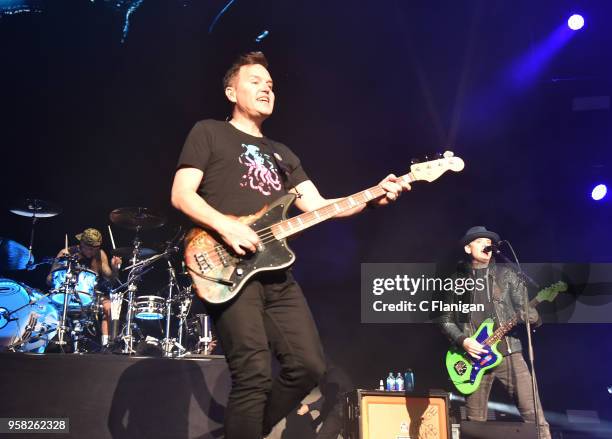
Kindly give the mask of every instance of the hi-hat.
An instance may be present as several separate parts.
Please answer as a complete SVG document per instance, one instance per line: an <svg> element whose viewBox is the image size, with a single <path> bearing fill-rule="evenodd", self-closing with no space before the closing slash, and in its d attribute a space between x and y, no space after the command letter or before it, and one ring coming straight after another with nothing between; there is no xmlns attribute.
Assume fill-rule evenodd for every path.
<svg viewBox="0 0 612 439"><path fill-rule="evenodd" d="M113 210L110 215L111 222L121 227L133 230L147 230L157 228L163 226L165 223L165 217L152 211L151 209L142 207L125 207Z"/></svg>
<svg viewBox="0 0 612 439"><path fill-rule="evenodd" d="M55 216L61 213L62 209L57 205L51 202L39 199L24 199L9 208L9 211L17 215L27 217L46 218Z"/></svg>
<svg viewBox="0 0 612 439"><path fill-rule="evenodd" d="M120 258L127 259L133 257L134 251L134 247L123 247L112 250L112 255L122 257ZM139 247L136 257L139 259L147 258L156 254L157 252L151 248Z"/></svg>

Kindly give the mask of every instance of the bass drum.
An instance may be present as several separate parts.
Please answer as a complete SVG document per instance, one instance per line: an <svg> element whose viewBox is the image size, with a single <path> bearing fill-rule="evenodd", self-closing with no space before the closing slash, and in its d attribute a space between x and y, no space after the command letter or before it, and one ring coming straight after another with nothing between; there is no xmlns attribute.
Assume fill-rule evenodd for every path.
<svg viewBox="0 0 612 439"><path fill-rule="evenodd" d="M22 352L43 353L51 339L55 336L58 323L58 312L48 297L43 297L41 293L11 279L0 278L0 347L5 349L15 343L28 339L27 343L16 346L15 350ZM34 304L28 305L32 300L37 300ZM12 312L22 307L19 311Z"/></svg>

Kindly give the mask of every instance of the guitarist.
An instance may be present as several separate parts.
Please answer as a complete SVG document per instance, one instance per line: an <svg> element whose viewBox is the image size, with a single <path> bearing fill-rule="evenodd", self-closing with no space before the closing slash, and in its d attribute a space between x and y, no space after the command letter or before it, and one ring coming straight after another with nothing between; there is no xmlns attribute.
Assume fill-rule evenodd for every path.
<svg viewBox="0 0 612 439"><path fill-rule="evenodd" d="M457 312L446 312L442 314L439 321L443 332L451 342L462 348L474 359L479 359L487 352L480 343L469 337L473 335L484 320L490 317L495 323L495 328L514 317L517 312L523 314L525 285L514 271L504 266L496 266L490 246L500 241L499 235L481 226L476 226L469 229L460 241L468 258L460 264L456 277L473 278L475 287L471 292L460 295L451 293L447 301L480 304L484 305L484 311L474 311L468 314ZM467 418L472 421L487 421L487 405L491 388L494 380L499 380L516 403L521 415L526 422L535 422L535 414L530 372L523 357L520 339L511 332L502 338L497 347L503 357L502 362L496 367L485 372L480 385L476 391L466 397ZM541 438L550 438L550 432L538 397L538 407ZM532 307L528 310L530 322L539 323L539 316L536 309Z"/></svg>
<svg viewBox="0 0 612 439"><path fill-rule="evenodd" d="M275 96L266 58L261 52L253 52L242 56L231 66L224 78L225 95L233 106L231 119L227 122L208 120L197 122L188 136L179 159L171 194L172 205L185 214L198 226L216 232L229 249L239 255L257 251L259 237L251 228L228 215L243 216L251 215L289 192L299 194L295 204L301 211L312 211L335 201L323 198L302 167L299 159L288 147L264 136L261 125L273 112ZM259 438L268 434L274 425L297 407L301 401L318 382L325 370L323 351L313 318L300 288L288 269L258 275L245 285L235 299L221 305L207 305L208 311L212 318L232 376L232 387L225 415L225 435L226 439ZM375 205L385 205L397 199L403 190L409 190L410 186L390 174L380 184L387 194L370 202ZM271 370L272 354L281 362L280 375L273 380ZM345 212L343 216L356 214L365 208L363 204Z"/></svg>

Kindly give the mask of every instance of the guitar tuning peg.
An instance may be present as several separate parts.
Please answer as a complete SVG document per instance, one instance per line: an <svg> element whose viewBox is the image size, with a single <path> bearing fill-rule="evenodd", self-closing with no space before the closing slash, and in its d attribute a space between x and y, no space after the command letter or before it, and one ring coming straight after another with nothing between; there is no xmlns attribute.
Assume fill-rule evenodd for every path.
<svg viewBox="0 0 612 439"><path fill-rule="evenodd" d="M437 158L439 159L444 158L444 154L439 152L436 155Z"/></svg>
<svg viewBox="0 0 612 439"><path fill-rule="evenodd" d="M429 157L427 155L423 158L425 158L425 161L429 161Z"/></svg>
<svg viewBox="0 0 612 439"><path fill-rule="evenodd" d="M415 158L412 158L411 160L411 164L416 164L420 163L420 160Z"/></svg>

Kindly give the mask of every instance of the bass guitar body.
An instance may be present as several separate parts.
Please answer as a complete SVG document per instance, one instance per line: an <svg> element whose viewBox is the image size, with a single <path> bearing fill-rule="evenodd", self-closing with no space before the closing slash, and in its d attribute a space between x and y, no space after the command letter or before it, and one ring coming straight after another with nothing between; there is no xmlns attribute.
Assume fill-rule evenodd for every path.
<svg viewBox="0 0 612 439"><path fill-rule="evenodd" d="M229 301L235 297L247 281L260 272L283 269L292 265L295 260L295 254L287 245L285 239L277 239L272 232L272 226L286 219L287 212L296 197L290 193L280 198L268 207L264 208L255 214L243 217L232 217L249 226L259 234L261 242L255 253L248 253L244 256L237 255L227 246L217 234L200 228L194 228L190 230L185 239L185 261L192 278L197 295L209 303L217 304Z"/></svg>
<svg viewBox="0 0 612 439"><path fill-rule="evenodd" d="M499 341L490 346L483 343L493 334L494 321L490 319L486 319L479 327L477 331L471 338L484 345L484 349L487 349L487 354L483 354L479 360L472 357L461 347L453 347L448 350L446 356L446 367L450 378L455 387L463 394L468 395L476 391L480 384L483 375L489 370L499 365L503 358L496 348Z"/></svg>

